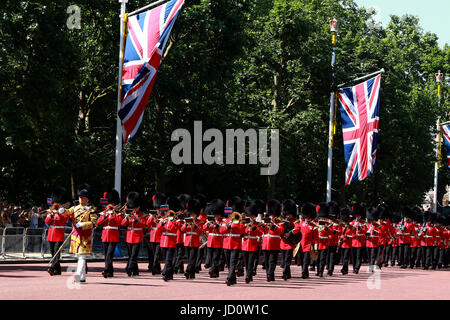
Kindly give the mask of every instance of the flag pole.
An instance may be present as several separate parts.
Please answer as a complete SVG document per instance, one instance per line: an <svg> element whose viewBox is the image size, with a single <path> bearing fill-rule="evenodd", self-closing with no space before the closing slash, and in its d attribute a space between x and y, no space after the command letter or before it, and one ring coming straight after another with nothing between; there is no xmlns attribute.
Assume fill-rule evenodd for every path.
<svg viewBox="0 0 450 320"><path fill-rule="evenodd" d="M377 75L381 73L385 73L385 69L383 68L378 71L361 77L355 79L347 83L345 83L338 85L338 89L339 89L351 83L365 79L370 77L373 76Z"/></svg>
<svg viewBox="0 0 450 320"><path fill-rule="evenodd" d="M331 91L330 104L330 108L329 131L328 158L327 167L327 194L326 201L329 202L331 201L331 194L332 172L332 164L333 146L334 124L334 87ZM332 46L333 44L332 53L332 60L331 64L332 68L332 83L334 83L335 52L337 40L338 25L338 21L334 18L330 23L332 35Z"/></svg>
<svg viewBox="0 0 450 320"><path fill-rule="evenodd" d="M440 120L441 118L439 114L437 121L437 126L436 124L437 129L436 144L436 160L435 164L434 181L434 191L433 212L437 214L438 190L438 183L439 155L439 149L440 145L439 141L440 129ZM443 79L443 75L440 70L439 70L437 74L436 75L436 81L438 85L438 112L440 112L441 100L441 83Z"/></svg>
<svg viewBox="0 0 450 320"><path fill-rule="evenodd" d="M121 184L122 150L122 126L121 121L117 112L116 128L116 140L115 163L115 176L114 187L118 192L120 197L121 193ZM119 60L119 71L118 78L117 111L119 113L121 106L121 88L123 55L124 39L124 18L126 10L126 4L129 0L119 0L119 3L121 3L120 24L120 37Z"/></svg>
<svg viewBox="0 0 450 320"><path fill-rule="evenodd" d="M168 1L169 0L160 0L155 2L154 2L148 5L134 11L128 14L128 17L135 15L148 9L161 3Z"/></svg>

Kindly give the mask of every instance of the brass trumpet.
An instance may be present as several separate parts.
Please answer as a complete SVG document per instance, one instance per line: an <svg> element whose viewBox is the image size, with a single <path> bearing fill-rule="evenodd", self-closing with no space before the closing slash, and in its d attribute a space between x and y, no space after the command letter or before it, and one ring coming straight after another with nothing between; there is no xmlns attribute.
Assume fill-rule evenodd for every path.
<svg viewBox="0 0 450 320"><path fill-rule="evenodd" d="M241 214L237 212L233 212L231 216L230 215L230 220L231 222L235 222L240 223L242 220L242 216Z"/></svg>

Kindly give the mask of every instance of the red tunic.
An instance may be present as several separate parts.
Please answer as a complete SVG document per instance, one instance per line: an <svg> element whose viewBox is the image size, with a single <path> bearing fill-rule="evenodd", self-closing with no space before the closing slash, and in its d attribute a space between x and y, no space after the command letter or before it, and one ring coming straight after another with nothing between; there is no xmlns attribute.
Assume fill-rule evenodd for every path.
<svg viewBox="0 0 450 320"><path fill-rule="evenodd" d="M343 226L337 223L333 223L331 227L329 228L331 229L329 233L329 246L335 247L334 246L338 247L339 239L343 231Z"/></svg>
<svg viewBox="0 0 450 320"><path fill-rule="evenodd" d="M363 247L365 246L366 238L366 226L360 221L355 221L357 220L351 222L352 227L353 225L354 231L352 242L352 247L358 248Z"/></svg>
<svg viewBox="0 0 450 320"><path fill-rule="evenodd" d="M230 223L230 219L228 218L225 223L224 225L223 223L220 229L220 233L223 235L223 239L222 248L225 249L230 249L230 239L229 232L225 230L225 232L223 228L221 228L225 225L227 225Z"/></svg>
<svg viewBox="0 0 450 320"><path fill-rule="evenodd" d="M208 232L208 234L207 247L212 248L222 248L223 242L223 236L220 232L220 226L222 222L217 223L216 221L212 224L208 222L203 225L203 230L207 232Z"/></svg>
<svg viewBox="0 0 450 320"><path fill-rule="evenodd" d="M411 232L411 245L409 246L417 248L420 247L420 238L422 238L418 236L420 228L419 225L418 225L414 223Z"/></svg>
<svg viewBox="0 0 450 320"><path fill-rule="evenodd" d="M280 250L281 236L282 235L284 231L284 227L278 223L275 223L275 227L274 228L270 228L266 225L263 229L263 239L262 250L276 250L276 251Z"/></svg>
<svg viewBox="0 0 450 320"><path fill-rule="evenodd" d="M220 233L224 234L224 241L223 248L226 249L241 249L242 247L242 235L243 235L245 231L245 227L244 223L232 223L226 225L222 225L220 229ZM231 229L228 227L231 225Z"/></svg>
<svg viewBox="0 0 450 320"><path fill-rule="evenodd" d="M330 228L320 228L318 231L318 237L317 235L318 241L318 250L324 250L328 249L329 245L329 241L330 233L332 232Z"/></svg>
<svg viewBox="0 0 450 320"><path fill-rule="evenodd" d="M341 238L341 248L343 249L347 249L352 248L352 241L354 233L354 232L351 226L347 225L346 225L343 230Z"/></svg>
<svg viewBox="0 0 450 320"><path fill-rule="evenodd" d="M157 230L158 220L154 216L150 216L147 221L146 223L148 228L150 232L150 242L153 242L160 243L162 232Z"/></svg>
<svg viewBox="0 0 450 320"><path fill-rule="evenodd" d="M304 222L296 224L296 225L293 232L295 235L298 231L302 233L301 246L302 252L309 252L310 250L311 245L318 242L318 233L315 227L312 223Z"/></svg>
<svg viewBox="0 0 450 320"><path fill-rule="evenodd" d="M160 247L163 248L176 248L177 240L177 231L181 228L182 224L182 221L178 220L173 220L167 219L162 222L163 223L158 224L157 229L158 230L162 232L161 240L160 243ZM161 224L164 223L164 225Z"/></svg>
<svg viewBox="0 0 450 320"><path fill-rule="evenodd" d="M377 248L379 245L380 232L380 228L378 224L370 223L369 224L367 227L366 233L367 237L366 243L366 247L371 248Z"/></svg>
<svg viewBox="0 0 450 320"><path fill-rule="evenodd" d="M53 242L59 242L64 241L64 235L65 227L64 227L66 223L70 216L57 214L54 214L52 219L48 214L45 220L45 223L49 225L48 233L47 236L47 240Z"/></svg>
<svg viewBox="0 0 450 320"><path fill-rule="evenodd" d="M102 235L102 242L119 242L119 226L121 225L122 219L120 215L105 213L99 217L97 221L98 225L103 226Z"/></svg>
<svg viewBox="0 0 450 320"><path fill-rule="evenodd" d="M413 224L409 222L404 222L406 223L401 223L399 226L398 237L399 235L399 244L410 244L411 242L411 234L413 226Z"/></svg>
<svg viewBox="0 0 450 320"><path fill-rule="evenodd" d="M285 240L283 236L281 239L280 248L282 250L288 250L293 249L296 247L286 241L286 238ZM293 224L294 224L295 220L293 219L289 219L290 223Z"/></svg>
<svg viewBox="0 0 450 320"><path fill-rule="evenodd" d="M145 224L143 219L142 218L143 214L144 213L140 212L136 215L135 213L132 217L125 218L122 220L121 225L124 226L128 227L126 233L126 242L129 243L141 243L143 239L144 229L146 228L146 224ZM136 218L140 221L136 222L135 223Z"/></svg>
<svg viewBox="0 0 450 320"><path fill-rule="evenodd" d="M192 226L186 223L183 224L180 230L185 236L184 237L184 246L187 247L199 247L200 245L200 237L203 231L202 230L202 224L200 220L195 220Z"/></svg>
<svg viewBox="0 0 450 320"><path fill-rule="evenodd" d="M424 227L421 236L421 246L433 246L434 241L434 237L435 231L434 227L433 227L429 225Z"/></svg>
<svg viewBox="0 0 450 320"><path fill-rule="evenodd" d="M242 245L242 250L245 251L257 251L259 246L258 244L258 240L261 236L263 232L261 227L258 228L255 226L251 228L245 227Z"/></svg>

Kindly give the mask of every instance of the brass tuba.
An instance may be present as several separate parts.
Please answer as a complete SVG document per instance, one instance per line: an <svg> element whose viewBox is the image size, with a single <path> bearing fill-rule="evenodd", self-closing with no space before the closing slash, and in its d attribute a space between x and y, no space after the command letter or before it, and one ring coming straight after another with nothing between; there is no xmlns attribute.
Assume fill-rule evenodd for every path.
<svg viewBox="0 0 450 320"><path fill-rule="evenodd" d="M230 215L230 219L232 222L236 222L240 223L242 220L242 215L238 212L233 212L231 216Z"/></svg>

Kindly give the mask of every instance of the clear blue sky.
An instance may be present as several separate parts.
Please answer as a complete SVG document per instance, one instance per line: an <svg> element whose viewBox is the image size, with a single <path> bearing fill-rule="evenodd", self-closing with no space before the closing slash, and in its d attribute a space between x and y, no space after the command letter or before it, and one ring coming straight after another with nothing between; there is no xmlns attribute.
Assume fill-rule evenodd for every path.
<svg viewBox="0 0 450 320"><path fill-rule="evenodd" d="M450 0L354 0L359 5L367 8L374 7L380 12L380 17L383 27L387 26L390 20L390 15L396 15L401 16L405 14L411 14L419 17L421 26L425 32L435 33L439 38L439 43L442 48L445 43L450 44Z"/></svg>

